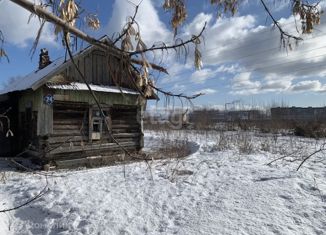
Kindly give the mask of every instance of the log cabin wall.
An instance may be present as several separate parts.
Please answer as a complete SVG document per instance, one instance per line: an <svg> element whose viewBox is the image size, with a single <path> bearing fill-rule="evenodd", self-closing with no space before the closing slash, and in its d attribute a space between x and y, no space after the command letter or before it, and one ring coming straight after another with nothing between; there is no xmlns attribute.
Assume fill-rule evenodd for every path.
<svg viewBox="0 0 326 235"><path fill-rule="evenodd" d="M95 92L95 93L108 115L112 120L110 133L102 126L103 136L98 140L89 140L89 132L91 124L90 110L96 110L96 105L94 100L88 91L68 90L57 90L44 87L35 91L27 91L19 93L16 97L17 101L17 125L15 125L19 133L15 132L15 137L20 138L15 141L16 151L18 142L20 152L29 146L33 147L29 154L36 156L45 156L49 159L84 157L96 155L113 154L122 150L109 138L111 133L122 145L131 151L138 150L142 147L143 139L141 124L140 112L146 102L137 95L115 93ZM48 105L44 103L43 98L50 93L54 98L54 105Z"/></svg>
<svg viewBox="0 0 326 235"><path fill-rule="evenodd" d="M123 152L122 150L111 137L111 136L125 148L130 151L137 151L142 147L141 145L143 136L141 132L141 125L138 118L139 112L139 108L135 106L118 105L110 106L103 105L103 109L108 119L109 129L107 129L96 106L87 103L67 102L56 102L53 106L53 133L49 135L46 141L46 158L49 160L60 160L77 159L100 155L108 156Z"/></svg>
<svg viewBox="0 0 326 235"><path fill-rule="evenodd" d="M120 148L111 137L111 135L123 146L130 151L136 151L142 148L143 144L143 136L141 124L141 112L144 102L137 95L114 93L95 92L98 99L101 104L104 111L109 120L108 121L110 127L108 131L103 121L93 98L88 91L66 90L59 90L43 88L43 94L52 94L55 100L53 105L49 106L52 110L48 110L53 116L53 121L52 130L48 131L41 139L47 161L54 160L61 160L83 158L100 155L112 155L122 152Z"/></svg>
<svg viewBox="0 0 326 235"><path fill-rule="evenodd" d="M43 142L45 149L46 155L49 157L55 157L54 154L64 154L72 149L81 149L88 144L88 124L89 126L88 117L89 107L87 103L67 102L55 102L52 107L53 109L53 129L51 133L45 137Z"/></svg>
<svg viewBox="0 0 326 235"><path fill-rule="evenodd" d="M120 143L132 143L138 151L142 146L142 138L141 123L139 117L139 108L135 106L130 107L126 106L117 105L112 107L110 111L111 120L112 124L112 133L114 138Z"/></svg>

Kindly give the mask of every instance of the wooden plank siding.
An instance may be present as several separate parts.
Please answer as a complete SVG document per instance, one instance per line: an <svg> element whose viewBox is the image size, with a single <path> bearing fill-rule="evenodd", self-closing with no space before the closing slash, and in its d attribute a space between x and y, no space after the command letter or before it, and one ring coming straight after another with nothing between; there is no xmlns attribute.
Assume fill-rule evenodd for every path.
<svg viewBox="0 0 326 235"><path fill-rule="evenodd" d="M121 148L116 144L112 137L122 146L131 151L138 151L141 147L142 140L141 125L138 116L138 106L128 106L124 105L105 107L104 109L110 121L110 127L108 130L104 124L100 140L92 140L90 133L92 130L92 112L97 109L87 103L69 102L56 102L53 106L53 133L49 135L45 141L47 150L46 158L53 160L75 159L99 155L107 156L117 154L123 152Z"/></svg>
<svg viewBox="0 0 326 235"><path fill-rule="evenodd" d="M89 84L110 86L114 86L118 85L125 88L135 89L135 86L131 79L135 79L130 77L131 75L125 70L121 68L120 64L116 58L108 56L104 51L98 49L94 49L87 53L82 55L75 59L77 65ZM67 81L72 82L78 82L83 83L83 81L76 70L73 64L68 66L57 73L65 77ZM53 82L57 84L57 81L51 81L50 79L49 83Z"/></svg>

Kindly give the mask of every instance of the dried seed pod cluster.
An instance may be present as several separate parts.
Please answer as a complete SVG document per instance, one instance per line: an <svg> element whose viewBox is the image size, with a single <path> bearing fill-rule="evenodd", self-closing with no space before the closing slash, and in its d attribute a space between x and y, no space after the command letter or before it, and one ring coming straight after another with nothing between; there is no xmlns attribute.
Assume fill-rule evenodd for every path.
<svg viewBox="0 0 326 235"><path fill-rule="evenodd" d="M318 3L313 5L309 4L306 3L301 0L294 0L293 3L292 10L294 15L298 15L300 17L302 25L302 33L307 34L312 33L314 28L314 25L316 25L320 24L320 18L323 11L319 9Z"/></svg>
<svg viewBox="0 0 326 235"><path fill-rule="evenodd" d="M3 50L4 37L1 31L0 32L0 61L2 57L3 59L3 57L7 59L8 63L9 62L9 58L4 49Z"/></svg>
<svg viewBox="0 0 326 235"><path fill-rule="evenodd" d="M241 2L241 0L212 0L210 1L212 5L217 5L218 9L218 15L220 16L223 14L221 13L226 13L230 12L232 14L230 15L235 15L238 9L238 7Z"/></svg>
<svg viewBox="0 0 326 235"><path fill-rule="evenodd" d="M136 40L136 35L140 33L133 27L132 19L130 19L123 29L121 35L125 35L124 36L121 43L121 49L125 51L133 51L134 49L134 47L132 43L132 38L133 36Z"/></svg>
<svg viewBox="0 0 326 235"><path fill-rule="evenodd" d="M0 48L0 57L6 57L7 55L4 49L2 48Z"/></svg>
<svg viewBox="0 0 326 235"><path fill-rule="evenodd" d="M134 18L129 18L120 35L122 36L121 40L121 49L125 52L130 52L135 50L134 44L136 44L136 51L143 51L147 49L147 47L145 43L142 39L138 25ZM153 88L149 84L153 84L149 77L149 70L151 69L151 65L148 61L144 52L142 52L141 55L143 63L139 72L135 78L135 83L138 89L143 93L145 97L149 97L153 95ZM138 27L134 27L135 24Z"/></svg>
<svg viewBox="0 0 326 235"><path fill-rule="evenodd" d="M75 26L76 20L78 17L78 7L74 0L61 0L59 6L59 17L66 22L67 22L67 24L71 26ZM62 29L60 26L56 25L55 30L55 35L58 35L61 31L62 33ZM70 41L70 37L68 33L67 32L66 37L68 42Z"/></svg>
<svg viewBox="0 0 326 235"><path fill-rule="evenodd" d="M87 15L85 19L86 19L87 26L92 29L94 30L98 30L99 29L101 25L100 26L100 21L97 16L98 15L92 14L88 14L90 15Z"/></svg>
<svg viewBox="0 0 326 235"><path fill-rule="evenodd" d="M194 36L193 37L193 41L195 45L195 59L194 64L195 68L199 70L203 67L202 56L200 51L199 48L198 48L201 42L201 41L198 37Z"/></svg>
<svg viewBox="0 0 326 235"><path fill-rule="evenodd" d="M165 0L164 5L163 3L163 8L168 11L172 11L172 17L171 24L175 32L175 36L177 33L177 28L184 22L187 17L187 10L185 5L184 0Z"/></svg>

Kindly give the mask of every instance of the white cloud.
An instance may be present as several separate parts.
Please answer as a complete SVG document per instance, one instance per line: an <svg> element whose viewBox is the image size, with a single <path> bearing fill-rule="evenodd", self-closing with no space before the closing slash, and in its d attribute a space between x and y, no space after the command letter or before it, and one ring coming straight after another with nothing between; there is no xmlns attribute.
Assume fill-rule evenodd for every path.
<svg viewBox="0 0 326 235"><path fill-rule="evenodd" d="M37 34L40 25L39 21L37 17L33 17L28 24L28 21L30 14L28 11L17 5L8 0L2 0L0 3L0 28L4 35L6 42L17 46L24 47L28 45L28 40L34 40ZM54 40L54 36L51 34L49 25L47 23L43 29L43 33L40 42L44 42L46 43L53 44Z"/></svg>
<svg viewBox="0 0 326 235"><path fill-rule="evenodd" d="M285 81L268 81L265 83L261 85L260 90L263 92L285 91L286 90L291 86L291 81L283 80Z"/></svg>
<svg viewBox="0 0 326 235"><path fill-rule="evenodd" d="M322 80L326 75L326 48L325 43L326 35L322 32L326 32L326 15L322 14L321 25L315 27L316 29L312 35L298 35L303 37L305 40L296 47L294 42L292 42L293 51L280 50L280 35L278 30L257 24L256 17L252 15L242 16L238 16L231 18L223 18L215 20L211 14L207 14L199 13L189 25L185 27L186 35L191 35L199 32L205 21L209 22L205 34L205 46L202 46L202 53L205 66L209 65L212 71L214 66L218 66L216 71L221 73L240 74L233 79L231 85L232 93L241 94L252 94L272 92L293 92L292 85L295 80ZM293 16L287 18L282 18L279 21L285 31L298 36ZM197 79L198 83L202 83L206 81L207 71L203 71L203 79ZM278 10L282 10L287 4L282 4ZM298 25L300 29L300 21L297 21ZM255 80L251 79L255 76Z"/></svg>
<svg viewBox="0 0 326 235"><path fill-rule="evenodd" d="M232 74L234 74L239 73L243 71L243 69L238 66L240 65L235 64L233 65L228 66L226 65L222 65L218 67L216 71L219 72L227 73Z"/></svg>
<svg viewBox="0 0 326 235"><path fill-rule="evenodd" d="M297 92L315 91L321 92L325 92L326 90L326 85L322 85L320 81L316 80L305 80L307 81L302 81L295 84L291 87L291 90Z"/></svg>
<svg viewBox="0 0 326 235"><path fill-rule="evenodd" d="M160 19L158 13L153 4L152 0L143 0L140 5L136 19L139 25L142 38L149 47L156 42L166 42L172 39L172 34ZM113 5L113 13L106 28L108 35L111 35L115 33L120 33L122 28L126 24L128 17L133 16L135 10L135 6L126 0L116 0Z"/></svg>
<svg viewBox="0 0 326 235"><path fill-rule="evenodd" d="M192 22L187 25L183 28L184 32L184 35L189 36L195 35L199 33L202 29L205 23L205 22L209 24L212 20L213 19L213 15L211 14L199 13L193 20Z"/></svg>
<svg viewBox="0 0 326 235"><path fill-rule="evenodd" d="M203 70L198 70L194 72L191 76L191 79L194 83L201 84L205 83L207 80L215 77L217 72L210 69L201 69Z"/></svg>
<svg viewBox="0 0 326 235"><path fill-rule="evenodd" d="M326 37L323 33L326 29L326 23L317 27L314 34L303 36L306 39L296 48L293 41L291 46L296 50L290 51L280 50L279 37L279 33L277 29L273 30L271 28L260 26L253 27L254 18L247 16L247 18L243 18L244 23L238 25L239 17L232 21L226 21L220 24L228 26L225 29L216 22L207 32L209 39L206 44L208 49L203 53L204 63L211 65L219 65L225 63L237 63L248 70L259 73L265 76L272 73L284 76L290 75L295 76L309 76L313 75L320 76L324 75L326 69L322 66L326 61L326 49L324 41ZM293 34L297 35L294 19L295 18L291 17L287 19L280 19L279 22L284 26L284 30ZM322 22L326 21L326 17L323 16ZM218 29L216 32L212 29Z"/></svg>
<svg viewBox="0 0 326 235"><path fill-rule="evenodd" d="M186 86L185 85L181 85L177 83L175 83L172 88L172 92L173 91L180 93L181 91L181 93L185 91L186 90Z"/></svg>
<svg viewBox="0 0 326 235"><path fill-rule="evenodd" d="M240 73L234 77L232 82L233 84L232 88L236 90L251 90L258 89L260 86L260 82L256 81L252 81L251 78L251 73Z"/></svg>
<svg viewBox="0 0 326 235"><path fill-rule="evenodd" d="M264 79L258 81L258 80L254 81L252 78L252 73L248 72L244 73L241 73L235 76L232 81L232 87L231 85L232 91L229 93L233 94L242 95L247 95L263 93L272 92L284 92L289 90L291 86L292 83L290 77L286 79L281 79L271 76L269 76Z"/></svg>
<svg viewBox="0 0 326 235"><path fill-rule="evenodd" d="M211 95L216 93L218 92L214 89L206 88L208 89L203 89L196 92L194 93L197 94L201 93L207 95Z"/></svg>

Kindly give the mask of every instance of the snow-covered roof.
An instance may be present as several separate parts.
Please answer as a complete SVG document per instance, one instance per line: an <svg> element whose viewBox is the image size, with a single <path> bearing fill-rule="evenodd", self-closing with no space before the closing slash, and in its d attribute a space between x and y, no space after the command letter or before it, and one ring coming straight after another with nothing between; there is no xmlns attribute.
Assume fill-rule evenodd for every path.
<svg viewBox="0 0 326 235"><path fill-rule="evenodd" d="M120 88L113 86L106 86L94 85L90 84L91 89L94 91L112 93L121 93L121 90L123 94L131 94L138 95L139 93L133 90L125 88ZM74 90L81 91L88 90L88 87L83 83L79 83L73 82L73 83L62 85L55 85L47 84L47 87L52 89L69 90Z"/></svg>
<svg viewBox="0 0 326 235"><path fill-rule="evenodd" d="M49 77L54 71L56 71L62 66L68 62L65 62L64 58L60 58L55 61L51 63L51 64L40 70L35 71L26 76L16 80L5 88L4 90L0 90L0 95L1 95L16 91L21 91L29 89L33 89L33 87L45 78Z"/></svg>
<svg viewBox="0 0 326 235"><path fill-rule="evenodd" d="M35 90L39 88L39 87L43 85L53 76L61 69L65 67L69 62L70 64L70 59L66 60L63 56L50 64L44 68L40 70L37 70L22 78L18 79L6 87L2 90L0 90L0 95L3 95L12 92L17 91L21 91L29 89ZM94 47L91 45L75 54L74 57L76 57L82 55ZM103 37L98 40L103 41L109 41L109 38L106 36ZM107 90L106 90L106 92L111 92ZM111 86L112 90L114 89Z"/></svg>

